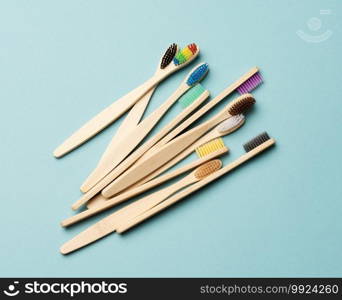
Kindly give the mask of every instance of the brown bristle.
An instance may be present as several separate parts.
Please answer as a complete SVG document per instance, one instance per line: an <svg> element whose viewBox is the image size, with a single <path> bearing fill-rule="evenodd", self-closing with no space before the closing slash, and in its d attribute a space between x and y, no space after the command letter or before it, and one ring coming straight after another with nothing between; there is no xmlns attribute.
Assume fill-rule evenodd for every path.
<svg viewBox="0 0 342 300"><path fill-rule="evenodd" d="M197 179L202 179L220 169L222 165L222 164L221 160L217 159L213 160L212 160L202 165L196 169L194 174Z"/></svg>
<svg viewBox="0 0 342 300"><path fill-rule="evenodd" d="M163 69L168 66L173 59L177 52L178 47L177 46L174 42L173 44L169 46L162 58L161 60L160 67L162 69Z"/></svg>
<svg viewBox="0 0 342 300"><path fill-rule="evenodd" d="M236 115L244 113L254 105L256 101L255 101L254 97L250 94L244 94L238 98L230 105L229 109L229 113L232 115Z"/></svg>

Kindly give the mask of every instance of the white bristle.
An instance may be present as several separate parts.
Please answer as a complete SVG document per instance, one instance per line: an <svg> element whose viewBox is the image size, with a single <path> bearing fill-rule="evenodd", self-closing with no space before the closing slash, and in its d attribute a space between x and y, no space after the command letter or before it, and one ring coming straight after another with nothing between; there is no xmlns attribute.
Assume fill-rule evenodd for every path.
<svg viewBox="0 0 342 300"><path fill-rule="evenodd" d="M236 115L222 122L217 126L217 130L222 133L223 132L225 132L237 126L243 122L244 122L245 118L244 115L240 114L238 115Z"/></svg>

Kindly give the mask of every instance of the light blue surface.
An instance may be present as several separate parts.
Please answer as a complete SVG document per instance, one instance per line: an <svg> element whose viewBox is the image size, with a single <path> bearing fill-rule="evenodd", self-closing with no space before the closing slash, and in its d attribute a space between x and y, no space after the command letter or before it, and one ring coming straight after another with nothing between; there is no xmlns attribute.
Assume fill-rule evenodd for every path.
<svg viewBox="0 0 342 300"><path fill-rule="evenodd" d="M195 276L342 276L341 250L342 211L341 164L341 50L341 1L137 1L0 1L0 8L1 190L1 226L0 276ZM201 48L201 61L208 62L212 71L202 83L215 95L256 64L260 67L265 83L253 93L258 102L254 110L248 114L245 126L235 133L223 139L232 151L223 161L229 162L243 153L242 144L266 129L278 142L276 147L178 205L122 236L114 234L69 256L58 254L60 245L103 216L98 216L64 231L59 225L60 220L73 214L69 207L80 195L78 187L95 165L117 127L118 122L76 151L58 161L52 157L52 151L66 137L96 113L145 80L154 72L161 53L172 41L182 45L195 41ZM147 112L153 111L177 86L193 65L178 73L160 86ZM296 35L299 29L315 37L330 29L333 35L320 43L308 43ZM316 31L307 28L307 20L317 16L322 22L322 28ZM165 124L181 110L175 106L161 124ZM331 9L331 14L320 14L320 9ZM319 24L315 18L310 24L312 29Z"/></svg>

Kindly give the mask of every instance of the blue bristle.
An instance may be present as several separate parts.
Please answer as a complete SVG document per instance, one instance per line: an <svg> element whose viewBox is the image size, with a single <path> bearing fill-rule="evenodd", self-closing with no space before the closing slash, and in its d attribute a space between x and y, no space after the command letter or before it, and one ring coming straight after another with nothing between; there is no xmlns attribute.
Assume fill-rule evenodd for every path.
<svg viewBox="0 0 342 300"><path fill-rule="evenodd" d="M199 66L189 75L186 83L190 86L192 86L199 82L206 74L208 71L209 67L207 63L204 63Z"/></svg>
<svg viewBox="0 0 342 300"><path fill-rule="evenodd" d="M177 58L174 58L173 60L175 65L179 65L179 62Z"/></svg>

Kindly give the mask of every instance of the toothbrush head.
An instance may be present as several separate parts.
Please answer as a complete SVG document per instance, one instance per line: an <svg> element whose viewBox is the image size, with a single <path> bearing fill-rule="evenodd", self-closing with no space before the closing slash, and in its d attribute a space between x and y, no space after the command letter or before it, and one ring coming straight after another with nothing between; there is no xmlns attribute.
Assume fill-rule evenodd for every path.
<svg viewBox="0 0 342 300"><path fill-rule="evenodd" d="M199 52L199 47L194 43L193 43L182 49L183 50L178 51L173 60L174 64L177 66L189 62L197 56Z"/></svg>
<svg viewBox="0 0 342 300"><path fill-rule="evenodd" d="M245 118L244 115L240 114L233 116L222 122L216 127L216 129L221 135L225 135L230 133L236 130L241 127L244 123L245 122Z"/></svg>
<svg viewBox="0 0 342 300"><path fill-rule="evenodd" d="M214 152L219 151L225 150L225 152L228 152L229 151L228 147L226 147L222 138L217 138L215 139L210 141L196 148L196 153L199 158L202 158L207 156Z"/></svg>
<svg viewBox="0 0 342 300"><path fill-rule="evenodd" d="M194 176L199 180L200 180L215 172L221 168L222 167L222 163L221 160L217 159L216 159L205 163L198 167L194 172Z"/></svg>
<svg viewBox="0 0 342 300"><path fill-rule="evenodd" d="M243 145L244 148L246 152L249 152L257 147L262 144L271 139L267 132L263 132Z"/></svg>
<svg viewBox="0 0 342 300"><path fill-rule="evenodd" d="M184 94L180 97L178 101L184 109L185 108L187 107L195 101L201 96L203 95L203 97L208 97L209 93L201 84L197 84L191 88Z"/></svg>
<svg viewBox="0 0 342 300"><path fill-rule="evenodd" d="M207 74L209 70L209 67L207 63L201 63L191 70L186 79L186 82L188 86L192 86L201 81Z"/></svg>
<svg viewBox="0 0 342 300"><path fill-rule="evenodd" d="M255 103L256 102L254 98L251 94L244 94L231 102L228 106L228 110L229 114L233 116L236 115L244 113L252 107Z"/></svg>
<svg viewBox="0 0 342 300"><path fill-rule="evenodd" d="M244 94L249 93L252 91L263 82L262 76L261 75L259 71L257 71L257 72L244 82L237 88L237 90L241 95Z"/></svg>
<svg viewBox="0 0 342 300"><path fill-rule="evenodd" d="M163 69L167 67L173 60L177 52L178 48L177 44L173 43L174 44L171 44L165 52L161 60L160 65L160 69Z"/></svg>

